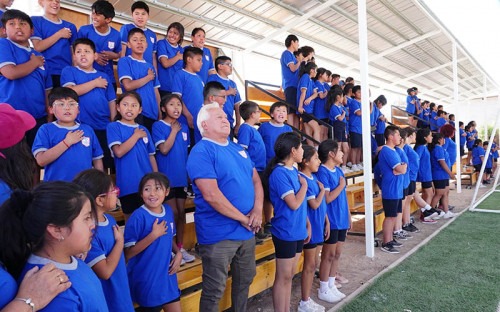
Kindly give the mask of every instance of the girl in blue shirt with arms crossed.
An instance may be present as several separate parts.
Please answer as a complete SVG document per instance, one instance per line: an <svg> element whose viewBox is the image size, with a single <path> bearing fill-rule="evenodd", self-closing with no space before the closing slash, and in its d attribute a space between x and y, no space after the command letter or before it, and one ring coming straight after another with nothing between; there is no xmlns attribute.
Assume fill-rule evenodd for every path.
<svg viewBox="0 0 500 312"><path fill-rule="evenodd" d="M429 146L429 150L431 155L431 163L433 183L435 189L435 193L430 206L435 207L440 202L441 202L444 212L443 218L451 218L455 216L455 214L448 210L449 179L455 179L455 175L453 174L448 166L449 160L449 155L443 147L445 140L443 134L434 132L432 142Z"/></svg>
<svg viewBox="0 0 500 312"><path fill-rule="evenodd" d="M298 113L302 114L305 112L312 115L314 108L314 101L318 96L317 87L312 79L316 74L317 64L310 62L305 65L301 65L299 74L300 78L297 90L297 97ZM313 137L317 142L321 141L320 132L320 126L316 121L303 114L302 118L306 134ZM310 146L313 142L309 142Z"/></svg>

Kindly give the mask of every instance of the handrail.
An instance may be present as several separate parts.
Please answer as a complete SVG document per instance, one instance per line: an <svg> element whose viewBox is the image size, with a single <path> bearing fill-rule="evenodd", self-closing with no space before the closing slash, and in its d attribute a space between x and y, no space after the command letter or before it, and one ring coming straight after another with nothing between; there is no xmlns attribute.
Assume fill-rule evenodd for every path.
<svg viewBox="0 0 500 312"><path fill-rule="evenodd" d="M429 121L427 121L414 114L410 113L409 113L405 110L400 107L393 105L391 105L391 116L392 114L392 109L394 108L400 111L406 113L404 114L410 115L415 118L423 122L423 123L431 125L437 128L440 128L437 125Z"/></svg>

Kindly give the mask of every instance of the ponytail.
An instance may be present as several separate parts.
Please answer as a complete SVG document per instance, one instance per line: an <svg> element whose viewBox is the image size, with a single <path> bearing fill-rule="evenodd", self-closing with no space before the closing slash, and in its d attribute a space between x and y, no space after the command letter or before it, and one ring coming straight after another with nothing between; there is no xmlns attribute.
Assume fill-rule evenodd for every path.
<svg viewBox="0 0 500 312"><path fill-rule="evenodd" d="M429 153L430 152L432 152L436 146L437 145L439 144L439 140L444 138L444 135L440 133L433 133L433 136L432 143L428 144Z"/></svg>
<svg viewBox="0 0 500 312"><path fill-rule="evenodd" d="M480 146L478 145L482 143L482 140L481 139L477 139L474 141L473 148Z"/></svg>
<svg viewBox="0 0 500 312"><path fill-rule="evenodd" d="M416 138L416 142L414 148L414 150L417 150L418 147L422 145L427 145L426 137L431 133L430 129L426 128L422 128L417 131Z"/></svg>
<svg viewBox="0 0 500 312"><path fill-rule="evenodd" d="M343 96L343 90L339 87L333 87L330 91L329 93L328 91L327 99L325 107L325 110L329 113L331 108L335 103L337 99L338 96Z"/></svg>

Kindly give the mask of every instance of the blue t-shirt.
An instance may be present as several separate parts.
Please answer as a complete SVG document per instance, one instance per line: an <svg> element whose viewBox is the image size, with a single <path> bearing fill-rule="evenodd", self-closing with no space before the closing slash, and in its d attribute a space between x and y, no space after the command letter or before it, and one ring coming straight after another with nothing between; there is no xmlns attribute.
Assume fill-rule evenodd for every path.
<svg viewBox="0 0 500 312"><path fill-rule="evenodd" d="M291 87L297 88L297 86L299 79L299 68L293 73L289 67L290 64L297 64L297 60L293 53L286 49L282 54L280 59L282 78L283 89Z"/></svg>
<svg viewBox="0 0 500 312"><path fill-rule="evenodd" d="M474 140L472 132L466 132L466 145L468 149L472 149L474 144L475 138Z"/></svg>
<svg viewBox="0 0 500 312"><path fill-rule="evenodd" d="M346 124L346 136L349 132L349 110L348 105L346 106L347 105L342 105L342 109L346 112L344 120L343 120ZM348 98L348 102L349 100L351 98Z"/></svg>
<svg viewBox="0 0 500 312"><path fill-rule="evenodd" d="M233 114L235 105L236 105L242 102L240 95L235 82L227 78L223 78L218 74L214 74L209 76L207 81L215 81L219 82L224 86L225 90L229 90L229 86L237 91L236 95L228 95L224 104L223 109L226 114L231 127L232 129L234 125L234 118Z"/></svg>
<svg viewBox="0 0 500 312"><path fill-rule="evenodd" d="M492 162L493 157L493 153L490 151L489 155L486 161L486 165L485 168L489 168L491 169L493 165L493 160Z"/></svg>
<svg viewBox="0 0 500 312"><path fill-rule="evenodd" d="M117 71L122 90L125 90L122 83L122 80L127 78L132 80L136 80L147 76L149 68L154 71L153 65L145 60L136 60L131 56L121 58L118 60ZM147 117L156 120L158 119L158 101L156 96L155 89L161 87L155 71L155 76L154 80L151 80L141 87L134 90L141 96L142 102L142 114Z"/></svg>
<svg viewBox="0 0 500 312"><path fill-rule="evenodd" d="M108 307L110 311L116 310L123 311L133 312L134 310L132 299L129 290L129 285L123 250L117 266L111 276L107 280L99 279L101 283ZM111 252L115 245L115 241L113 227L117 224L114 218L110 215L104 214L106 220L103 222L98 222L98 229L95 233L91 244L91 248L86 257L85 260L89 267L92 267L99 262L106 259Z"/></svg>
<svg viewBox="0 0 500 312"><path fill-rule="evenodd" d="M81 171L92 168L92 161L103 157L103 152L98 140L93 130L88 125L76 123L74 126L68 127L60 126L56 121L51 123L45 124L40 127L36 135L32 148L32 152L35 157L40 152L44 152L52 148L64 140L68 132L80 130L84 131L83 138L80 142L72 145L63 152L56 160L45 166L44 181L56 181L54 180L71 181Z"/></svg>
<svg viewBox="0 0 500 312"><path fill-rule="evenodd" d="M152 129L152 137L154 142L154 146L157 148L156 159L159 171L165 174L168 178L170 183L170 187L188 187L186 164L188 155L188 148L190 145L189 134L189 130L187 126L181 123L181 130L176 135L175 140L171 148L167 154L163 155L158 148L159 144L166 142L171 132L171 125L163 120L161 120L154 123Z"/></svg>
<svg viewBox="0 0 500 312"><path fill-rule="evenodd" d="M417 179L419 169L420 165L420 159L418 155L409 145L405 145L403 148L404 152L405 152L408 159L408 169L410 181L416 181Z"/></svg>
<svg viewBox="0 0 500 312"><path fill-rule="evenodd" d="M274 215L271 220L271 233L279 239L286 241L297 241L307 238L307 201L304 199L299 208L295 210L290 208L286 203L284 199L288 194L297 194L301 187L298 175L298 170L293 167L286 167L279 163L273 170L269 178L269 191L270 199L273 205Z"/></svg>
<svg viewBox="0 0 500 312"><path fill-rule="evenodd" d="M147 46L144 52L143 58L147 62L153 66L153 54L157 52L157 39L156 35L153 31L148 28L143 29L133 24L127 24L122 26L120 30L121 42L122 44L126 45L128 40L127 39L129 31L134 28L139 28L143 30L145 34L146 38ZM125 56L131 55L131 49L127 47L126 49Z"/></svg>
<svg viewBox="0 0 500 312"><path fill-rule="evenodd" d="M123 196L138 192L139 183L144 175L153 171L149 156L154 155L155 151L153 141L149 132L146 128L141 125L129 125L119 121L110 123L107 127L107 138L108 146L112 152L113 145L119 145L127 141L133 134L135 129L139 127L147 133L147 137L139 139L131 150L120 158L114 156L114 160L116 168L116 184L120 189L121 196Z"/></svg>
<svg viewBox="0 0 500 312"><path fill-rule="evenodd" d="M59 20L59 22L54 22L49 20L43 16L33 16L31 18L33 23L34 33L31 39L44 40L50 37L63 28L69 28L71 31L71 36L69 39L63 38L60 39L44 51L42 53L45 58L45 64L50 75L60 75L63 68L72 65L72 53L71 46L77 37L77 29L75 25L65 20Z"/></svg>
<svg viewBox="0 0 500 312"><path fill-rule="evenodd" d="M0 300L0 309L2 309L14 299L17 293L18 288L15 280L3 267L0 262L0 293L1 291Z"/></svg>
<svg viewBox="0 0 500 312"><path fill-rule="evenodd" d="M422 110L421 115L422 117L421 118L425 120L427 123L427 125L430 119L430 112L429 108L427 108Z"/></svg>
<svg viewBox="0 0 500 312"><path fill-rule="evenodd" d="M313 95L314 91L317 87L314 82L310 77L309 74L305 73L300 78L297 89L297 108L299 105L301 96L301 92L305 89L305 94L303 106L305 112L312 114L314 109L314 101L310 102L307 106L304 101L309 98L309 97Z"/></svg>
<svg viewBox="0 0 500 312"><path fill-rule="evenodd" d="M71 282L71 287L58 295L44 308L37 311L46 312L77 311L84 312L105 312L109 311L100 281L91 268L87 265L82 260L71 257L71 263L66 264L55 262L49 259L43 258L32 254L28 259L19 280L20 282L24 277L26 272L36 266L40 268L49 263L53 263L57 268L63 270Z"/></svg>
<svg viewBox="0 0 500 312"><path fill-rule="evenodd" d="M397 148L393 149L387 146L383 146L379 153L379 159L378 164L382 177L381 190L383 199L399 199L403 198L403 189L404 175L394 175L393 171L396 167L402 163L400 156L396 149Z"/></svg>
<svg viewBox="0 0 500 312"><path fill-rule="evenodd" d="M443 147L447 152L449 156L449 163L447 163L450 170L451 170L456 161L457 152L456 151L456 145L455 141L449 138L445 138L445 143L443 146Z"/></svg>
<svg viewBox="0 0 500 312"><path fill-rule="evenodd" d="M327 205L327 214L329 219L330 225L330 229L336 229L343 230L349 228L349 209L346 195L345 186L344 188L337 197L337 198L328 204ZM343 171L338 167L336 167L332 170L323 165L321 165L318 170L317 174L318 180L324 184L325 191L334 191L339 185L340 177L345 177Z"/></svg>
<svg viewBox="0 0 500 312"><path fill-rule="evenodd" d="M465 136L462 135L466 133L465 132L464 130L460 128L459 130L460 140L460 146L465 146L466 142L467 135Z"/></svg>
<svg viewBox="0 0 500 312"><path fill-rule="evenodd" d="M262 137L266 150L266 164L268 164L271 159L275 156L274 149L274 145L277 138L281 133L288 132L292 132L292 128L289 126L284 124L280 125L271 121L269 122L262 123L258 130Z"/></svg>
<svg viewBox="0 0 500 312"><path fill-rule="evenodd" d="M310 244L322 243L324 239L325 216L327 208L326 201L324 195L321 203L317 209L314 209L307 204L307 214L311 227L311 235ZM317 183L318 179L314 173L310 176L300 173L306 180L308 186L306 196L306 201L316 199L320 192L319 184Z"/></svg>
<svg viewBox="0 0 500 312"><path fill-rule="evenodd" d="M356 115L355 112L357 111L361 111L361 103L355 99L351 99L349 107L350 116L349 123L349 131L354 133L361 134L362 132L361 116Z"/></svg>
<svg viewBox="0 0 500 312"><path fill-rule="evenodd" d="M416 151L420 161L417 179L418 182L427 182L432 181L432 173L431 166L430 153L426 145L420 145L414 150Z"/></svg>
<svg viewBox="0 0 500 312"><path fill-rule="evenodd" d="M344 111L343 107L344 106L335 104L330 107L329 118L332 122L333 124L335 121L339 121L337 117L341 117ZM345 123L347 127L347 117L346 119L347 114L346 114L341 122Z"/></svg>
<svg viewBox="0 0 500 312"><path fill-rule="evenodd" d="M494 159L499 158L499 156L498 149L493 152L493 157ZM496 148L496 144L494 143L492 143L492 149Z"/></svg>
<svg viewBox="0 0 500 312"><path fill-rule="evenodd" d="M455 122L450 120L451 121L447 122L455 127Z"/></svg>
<svg viewBox="0 0 500 312"><path fill-rule="evenodd" d="M439 162L440 160L444 160L447 165L449 164L449 156L445 149L441 146L440 145L436 145L432 151L431 154L431 160L432 176L433 180L439 180L450 179L449 175L443 168Z"/></svg>
<svg viewBox="0 0 500 312"><path fill-rule="evenodd" d="M430 124L431 122L430 127L432 131L435 131L439 129L434 125L437 125L437 119L436 121L437 116L437 112L435 111L431 111L430 120Z"/></svg>
<svg viewBox="0 0 500 312"><path fill-rule="evenodd" d="M206 83L208 78L208 73L210 70L214 70L214 63L211 52L207 47L203 47L203 55L202 60L203 64L201 69L197 74L201 79L203 83ZM189 47L193 47L190 45L185 47L185 48Z"/></svg>
<svg viewBox="0 0 500 312"><path fill-rule="evenodd" d="M9 199L12 192L12 191L8 185L1 179L0 180L0 206L8 199Z"/></svg>
<svg viewBox="0 0 500 312"><path fill-rule="evenodd" d="M120 33L115 29L108 26L108 31L101 33L97 31L93 25L84 25L79 28L77 36L79 38L87 38L92 40L95 45L97 54L103 51L110 51L116 53L120 53L122 49ZM115 79L113 67L113 60L109 60L107 64L103 66L94 61L93 65L94 69L106 73L110 79L112 83L115 83Z"/></svg>
<svg viewBox="0 0 500 312"><path fill-rule="evenodd" d="M108 85L106 89L100 88L95 88L86 93L79 96L79 107L80 111L79 118L81 122L88 125L94 129L99 130L105 130L107 125L110 121L110 112L109 103L116 100L116 95L113 88L112 81L106 73L95 70L90 71L86 71L77 67L67 67L62 70L60 82L63 87L79 85L86 83L100 77L108 81Z"/></svg>
<svg viewBox="0 0 500 312"><path fill-rule="evenodd" d="M153 224L157 218L159 223L165 221L168 228L165 235L159 237L141 252L128 260L127 269L131 294L133 301L144 307L152 307L164 304L180 297L180 292L177 280L177 274L169 275L169 271L173 239L176 234L175 222L171 207L163 203L163 208L161 213L155 213L151 211L144 205L134 211L126 223L124 237L124 247L127 248L135 245L151 233Z"/></svg>
<svg viewBox="0 0 500 312"><path fill-rule="evenodd" d="M412 96L408 95L406 101L407 105L406 108L406 112L413 114L415 114L415 104L410 102L415 100Z"/></svg>
<svg viewBox="0 0 500 312"><path fill-rule="evenodd" d="M376 120L376 127L375 134L384 134L386 126L386 122L379 118L384 116L381 112L378 107L374 106L374 110L377 110L378 114L377 114L378 116Z"/></svg>
<svg viewBox="0 0 500 312"><path fill-rule="evenodd" d="M165 58L170 59L176 56L179 51L182 55L185 49L179 45L173 46L165 39L161 39L163 40L158 41L158 49L157 53L158 63L158 70L159 80L161 85L159 90L172 92L172 83L176 72L182 70L184 65L183 60L181 59L177 61L170 67L166 68L161 65L160 60L162 57Z"/></svg>
<svg viewBox="0 0 500 312"><path fill-rule="evenodd" d="M408 157L407 156L403 149L402 149L398 147L395 148L400 158L402 163L404 163L408 164ZM408 165L406 173L402 175L403 177L403 187L406 188L408 187L410 183L410 179L409 174L410 174L409 169L409 165Z"/></svg>
<svg viewBox="0 0 500 312"><path fill-rule="evenodd" d="M188 174L193 184L195 195L194 202L196 206L196 211L194 216L197 239L200 244L214 244L223 240L232 240L239 241L253 238L253 233L242 226L239 221L226 217L218 212L204 199L200 190L196 184L196 179L215 179L220 190L229 202L245 216L254 208L255 194L253 183L253 166L247 152L238 144L227 140L225 145L203 137L192 149L188 158L187 167Z"/></svg>
<svg viewBox="0 0 500 312"><path fill-rule="evenodd" d="M373 106L372 112L370 114L370 126L376 126L376 124L377 120L380 115L380 111L376 108L376 104L372 104Z"/></svg>
<svg viewBox="0 0 500 312"><path fill-rule="evenodd" d="M481 165L482 163L481 157L482 155L484 160L485 152L485 151L483 147L477 146L473 148L472 153L472 161L473 165Z"/></svg>
<svg viewBox="0 0 500 312"><path fill-rule="evenodd" d="M45 104L45 92L52 88L52 80L46 65L36 69L27 76L14 80L10 80L1 75L0 76L0 102L5 103L9 103L14 109L24 111L30 113L33 117L37 119L47 115ZM31 54L40 55L42 54L30 48L22 46L5 38L0 38L0 68L9 65L20 65L29 61Z"/></svg>
<svg viewBox="0 0 500 312"><path fill-rule="evenodd" d="M322 99L318 96L314 101L314 108L313 112L315 117L319 119L323 119L328 118L328 113L325 108L327 98ZM317 80L313 82L318 91L318 94L321 93L326 93L327 91L324 84L322 83Z"/></svg>
<svg viewBox="0 0 500 312"><path fill-rule="evenodd" d="M247 150L253 165L257 171L264 171L266 164L266 148L264 142L260 133L254 127L244 123L240 127L238 133L238 143Z"/></svg>
<svg viewBox="0 0 500 312"><path fill-rule="evenodd" d="M440 128L447 123L445 119L443 117L439 117L436 121L437 122L435 122L438 128Z"/></svg>

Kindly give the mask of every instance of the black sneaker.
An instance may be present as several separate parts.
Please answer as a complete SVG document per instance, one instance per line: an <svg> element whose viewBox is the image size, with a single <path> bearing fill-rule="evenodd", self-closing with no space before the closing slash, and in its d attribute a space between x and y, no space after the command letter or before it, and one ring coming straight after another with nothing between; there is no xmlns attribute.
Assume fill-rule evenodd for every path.
<svg viewBox="0 0 500 312"><path fill-rule="evenodd" d="M487 180L483 180L483 184L489 184L491 183Z"/></svg>
<svg viewBox="0 0 500 312"><path fill-rule="evenodd" d="M430 208L432 209L424 210L422 213L424 219L428 220L433 218L437 216L438 216L439 213L434 209Z"/></svg>
<svg viewBox="0 0 500 312"><path fill-rule="evenodd" d="M403 226L402 229L408 232L415 233L415 232L419 232L419 229L414 226L414 225L410 223L408 224Z"/></svg>
<svg viewBox="0 0 500 312"><path fill-rule="evenodd" d="M270 236L270 234L265 233L263 229L262 228L259 230L260 231L256 233L255 236L260 239L264 239Z"/></svg>
<svg viewBox="0 0 500 312"><path fill-rule="evenodd" d="M262 245L264 242L264 240L260 239L256 236L255 237L255 244L258 245Z"/></svg>
<svg viewBox="0 0 500 312"><path fill-rule="evenodd" d="M389 241L389 243L382 245L381 250L385 252L390 253L396 254L399 253L399 249L398 251Z"/></svg>
<svg viewBox="0 0 500 312"><path fill-rule="evenodd" d="M271 235L271 231L270 231L272 226L271 223L267 222L266 224L265 222L264 229L264 233L269 234L267 235Z"/></svg>
<svg viewBox="0 0 500 312"><path fill-rule="evenodd" d="M394 239L390 242L387 243L390 244L394 247L399 248L403 246L403 245L404 244L400 243Z"/></svg>
<svg viewBox="0 0 500 312"><path fill-rule="evenodd" d="M411 232L416 233L421 231L413 224L409 224L409 226L413 231Z"/></svg>

